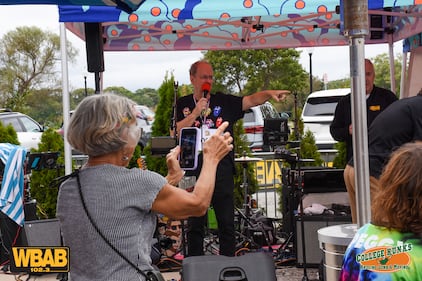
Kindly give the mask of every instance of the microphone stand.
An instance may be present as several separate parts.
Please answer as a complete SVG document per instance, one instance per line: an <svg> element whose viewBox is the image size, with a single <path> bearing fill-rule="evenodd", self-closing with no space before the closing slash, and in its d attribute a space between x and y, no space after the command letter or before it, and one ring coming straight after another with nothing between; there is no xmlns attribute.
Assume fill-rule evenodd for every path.
<svg viewBox="0 0 422 281"><path fill-rule="evenodd" d="M303 197L302 199L303 193L302 178L301 163L301 159L300 152L301 154L300 146L300 142L298 125L297 98L297 93L294 93L294 97L295 119L295 137L299 142L299 146L297 152L297 176L298 174L297 182L298 186L297 188L299 192L299 202L300 216L304 216L303 203ZM302 281L308 281L309 279L307 273L307 268L305 238L304 222L304 218L302 217L300 222L301 228L302 249L303 261L303 274ZM295 238L298 239L298 237Z"/></svg>
<svg viewBox="0 0 422 281"><path fill-rule="evenodd" d="M173 136L176 140L176 144L178 143L177 122L176 123L177 109L177 105L176 105L178 94L178 82L175 81L173 87L174 85L173 109L172 107L172 111L171 125L170 129L172 133L173 131ZM181 247L183 255L184 256L186 256L186 240L185 235L186 237L185 230L185 220L181 219L183 220L180 220L181 224Z"/></svg>

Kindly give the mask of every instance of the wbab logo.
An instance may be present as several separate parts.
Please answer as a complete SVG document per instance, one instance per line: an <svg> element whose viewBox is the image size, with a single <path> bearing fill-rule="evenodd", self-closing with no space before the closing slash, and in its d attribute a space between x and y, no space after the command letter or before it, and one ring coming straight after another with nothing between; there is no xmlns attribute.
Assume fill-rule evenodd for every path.
<svg viewBox="0 0 422 281"><path fill-rule="evenodd" d="M69 272L69 247L13 247L12 250L13 257L11 265L11 270L17 272L42 273L52 273Z"/></svg>
<svg viewBox="0 0 422 281"><path fill-rule="evenodd" d="M402 244L404 245L394 247L390 246L382 246L371 248L356 256L356 261L360 263L362 268L368 270L382 273L395 272L400 270L409 268L410 260L410 255L408 254L413 248L412 244Z"/></svg>

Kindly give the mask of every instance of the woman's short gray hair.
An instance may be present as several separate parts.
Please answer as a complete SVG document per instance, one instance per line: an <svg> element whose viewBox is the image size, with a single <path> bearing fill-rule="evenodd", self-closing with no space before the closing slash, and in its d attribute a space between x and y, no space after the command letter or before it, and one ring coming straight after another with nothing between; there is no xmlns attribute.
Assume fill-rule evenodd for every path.
<svg viewBox="0 0 422 281"><path fill-rule="evenodd" d="M87 97L82 100L72 115L70 121L67 131L67 138L71 146L75 149L90 156L99 156L120 150L126 145L128 141L130 126L134 124L136 127L136 117L135 102L125 97L114 94L97 94ZM129 132L122 135L123 131Z"/></svg>

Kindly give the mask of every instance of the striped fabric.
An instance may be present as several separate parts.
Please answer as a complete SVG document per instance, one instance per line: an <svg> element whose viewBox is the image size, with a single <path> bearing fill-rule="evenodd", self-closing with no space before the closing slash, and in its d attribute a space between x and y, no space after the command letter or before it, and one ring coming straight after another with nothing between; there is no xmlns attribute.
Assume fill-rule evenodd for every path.
<svg viewBox="0 0 422 281"><path fill-rule="evenodd" d="M24 225L23 191L24 185L24 165L26 157L26 148L8 143L0 143L0 159L5 165L4 173L0 191L0 210L14 221L20 226Z"/></svg>

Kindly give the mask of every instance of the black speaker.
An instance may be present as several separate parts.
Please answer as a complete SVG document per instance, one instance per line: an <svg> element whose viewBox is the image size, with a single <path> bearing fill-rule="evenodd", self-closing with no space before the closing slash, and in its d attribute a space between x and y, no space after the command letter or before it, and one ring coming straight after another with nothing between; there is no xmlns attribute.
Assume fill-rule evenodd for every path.
<svg viewBox="0 0 422 281"><path fill-rule="evenodd" d="M101 23L85 23L85 34L86 48L87 60L88 72L96 73L100 72L104 72L104 49L103 47L104 43L104 39L102 35L103 30Z"/></svg>
<svg viewBox="0 0 422 281"><path fill-rule="evenodd" d="M297 267L303 267L306 258L306 263L307 267L319 267L320 264L323 258L323 253L319 246L318 235L317 231L321 228L329 226L343 224L347 224L351 223L351 216L349 215L342 216L330 215L307 215L303 216L295 216L296 224L296 245ZM303 222L303 229L304 233L305 241L302 240L302 220ZM304 246L305 248L305 256L304 258L303 251Z"/></svg>
<svg viewBox="0 0 422 281"><path fill-rule="evenodd" d="M61 246L61 238L59 220L57 219L43 219L45 220L40 220L26 221L24 227L28 246L38 247Z"/></svg>
<svg viewBox="0 0 422 281"><path fill-rule="evenodd" d="M239 281L253 280L268 281L276 281L275 266L271 253L259 252L252 252L241 256L231 257L216 255L194 256L185 258L183 261L181 274L183 281L195 281L199 280L204 281L222 281L226 280Z"/></svg>

